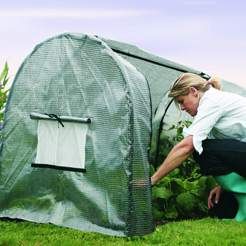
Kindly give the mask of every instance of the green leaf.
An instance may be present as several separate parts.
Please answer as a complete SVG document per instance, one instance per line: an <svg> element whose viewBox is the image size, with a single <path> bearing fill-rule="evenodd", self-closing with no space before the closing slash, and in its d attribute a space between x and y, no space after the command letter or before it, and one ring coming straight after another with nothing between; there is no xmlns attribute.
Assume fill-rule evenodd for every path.
<svg viewBox="0 0 246 246"><path fill-rule="evenodd" d="M2 73L1 72L0 79L0 83L2 80L2 79L6 77L8 73L8 66L7 62L5 62L5 66Z"/></svg>
<svg viewBox="0 0 246 246"><path fill-rule="evenodd" d="M191 121L186 121L188 120L184 121L184 125L188 128L192 123Z"/></svg>
<svg viewBox="0 0 246 246"><path fill-rule="evenodd" d="M206 178L206 176L202 176L199 180L198 183L199 187L203 189L207 188L206 187L207 176Z"/></svg>
<svg viewBox="0 0 246 246"><path fill-rule="evenodd" d="M151 176L155 173L155 169L153 165L150 165L150 168Z"/></svg>
<svg viewBox="0 0 246 246"><path fill-rule="evenodd" d="M198 195L197 193L198 201L199 199L201 203L202 202L206 204L207 204L208 199L210 191L207 189L200 189L197 191Z"/></svg>
<svg viewBox="0 0 246 246"><path fill-rule="evenodd" d="M218 184L215 179L211 176L208 176L206 183L207 187L209 191L215 188Z"/></svg>
<svg viewBox="0 0 246 246"><path fill-rule="evenodd" d="M177 168L175 169L167 175L170 177L174 177L177 176L180 172L179 168Z"/></svg>
<svg viewBox="0 0 246 246"><path fill-rule="evenodd" d="M186 180L184 182L184 188L187 190L193 190L194 191L198 189L199 188L198 184L198 180L192 181L194 182L190 182Z"/></svg>
<svg viewBox="0 0 246 246"><path fill-rule="evenodd" d="M178 194L183 192L185 191L184 182L179 178L172 178L172 180L170 182L171 189L174 194Z"/></svg>
<svg viewBox="0 0 246 246"><path fill-rule="evenodd" d="M185 213L189 213L194 210L195 204L195 199L194 195L193 195L189 192L184 192L186 193L181 193L181 194L177 196L176 200L178 207L179 208L181 212Z"/></svg>
<svg viewBox="0 0 246 246"><path fill-rule="evenodd" d="M164 216L164 212L159 210L155 207L153 207L153 215L155 220L160 219Z"/></svg>
<svg viewBox="0 0 246 246"><path fill-rule="evenodd" d="M200 211L203 213L207 213L208 212L208 208L207 205L206 205L202 202L198 202L197 205L197 207L199 210Z"/></svg>
<svg viewBox="0 0 246 246"><path fill-rule="evenodd" d="M175 125L173 125L167 130L169 131L175 129Z"/></svg>
<svg viewBox="0 0 246 246"><path fill-rule="evenodd" d="M10 78L6 78L6 76L3 82L4 87L7 83L9 79Z"/></svg>
<svg viewBox="0 0 246 246"><path fill-rule="evenodd" d="M159 198L164 199L166 200L170 198L173 194L171 191L164 187L157 187L155 193L156 191L156 197Z"/></svg>
<svg viewBox="0 0 246 246"><path fill-rule="evenodd" d="M159 187L165 187L169 184L170 180L170 178L166 176L164 177L157 182L156 186Z"/></svg>
<svg viewBox="0 0 246 246"><path fill-rule="evenodd" d="M174 204L171 205L173 206L169 206L167 210L165 212L165 217L168 219L177 219L179 214Z"/></svg>
<svg viewBox="0 0 246 246"><path fill-rule="evenodd" d="M183 131L183 127L179 127L177 130L177 135L181 135Z"/></svg>

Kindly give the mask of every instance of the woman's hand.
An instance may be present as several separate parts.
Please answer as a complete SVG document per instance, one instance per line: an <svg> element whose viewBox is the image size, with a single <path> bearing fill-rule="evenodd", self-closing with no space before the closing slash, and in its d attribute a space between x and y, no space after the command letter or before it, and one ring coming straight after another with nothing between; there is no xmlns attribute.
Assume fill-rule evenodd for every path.
<svg viewBox="0 0 246 246"><path fill-rule="evenodd" d="M208 208L210 209L214 207L213 199L215 195L215 203L216 205L219 201L220 196L223 191L220 185L218 186L212 190L211 190L210 194L208 198Z"/></svg>
<svg viewBox="0 0 246 246"><path fill-rule="evenodd" d="M154 186L157 182L159 180L155 179L152 175L151 180L151 186Z"/></svg>

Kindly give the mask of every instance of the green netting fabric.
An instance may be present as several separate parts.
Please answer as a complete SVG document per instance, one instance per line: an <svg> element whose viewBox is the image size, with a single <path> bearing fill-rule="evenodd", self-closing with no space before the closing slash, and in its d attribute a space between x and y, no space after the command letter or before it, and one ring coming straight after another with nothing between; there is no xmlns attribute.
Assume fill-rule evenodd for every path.
<svg viewBox="0 0 246 246"><path fill-rule="evenodd" d="M180 73L189 71L190 72L203 75L204 73L194 69L179 64L142 50L135 46L111 40L105 39L101 39L109 45L111 49L117 53L133 65L139 71L147 78L150 87L152 106L152 114L154 114L163 97L170 89L171 84L177 77Z"/></svg>
<svg viewBox="0 0 246 246"><path fill-rule="evenodd" d="M36 46L32 53L25 59L16 76L7 102L1 146L0 213L1 217L17 218L42 223L53 223L58 225L86 231L92 231L119 236L131 236L151 233L154 229L153 225L150 178L150 171L148 158L151 130L151 105L149 88L145 77L131 64L111 50L106 43L95 37L81 34L67 33L51 38ZM38 139L37 131L40 120L45 121L46 116L41 119L30 117L30 115L41 115L49 114L57 120L57 125L48 128L52 137L57 128L61 133L63 127L59 122L64 117L71 120L70 125L74 119L91 119L86 131L84 172L80 172L54 163L41 163L37 166L32 166L36 159ZM66 151L60 151L67 157L66 152L73 151L74 147L67 146ZM63 148L63 141L56 141L56 148ZM74 141L80 141L75 127ZM43 154L48 155L50 151L43 150ZM83 121L75 124L87 124ZM64 121L64 129L68 123Z"/></svg>
<svg viewBox="0 0 246 246"><path fill-rule="evenodd" d="M152 136L150 156L150 164L156 165L157 158L156 157L158 154L158 146L159 128L161 123L162 117L165 112L168 105L168 101L167 94L169 92L171 83L177 78L180 73L185 72L190 72L205 76L209 76L202 72L179 64L157 56L149 53L140 49L135 46L107 39L103 39L112 49L135 67L139 71L145 76L149 84L151 94L152 110L152 119L153 117L152 126ZM161 109L157 115L157 111L160 107L161 104ZM178 118L178 116L172 116ZM169 132L166 133L168 136Z"/></svg>
<svg viewBox="0 0 246 246"><path fill-rule="evenodd" d="M135 46L128 44L106 39L101 39L104 41L117 53L130 63L145 76L149 84L151 94L152 108L152 136L150 156L150 163L156 166L163 161L163 153L159 153L158 149L160 144L160 139L161 137L162 150L169 149L174 135L174 131L168 131L169 128L178 121L183 120L192 120L192 118L188 115L179 111L167 96L173 81L178 77L180 73L189 72L197 74L205 78L211 77L212 76L205 73L194 69L168 60L142 50ZM222 88L223 90L232 92L246 96L246 89L239 86L231 82L222 80Z"/></svg>
<svg viewBox="0 0 246 246"><path fill-rule="evenodd" d="M173 132L167 130L180 119L192 120L177 109L167 96L172 83L181 72L193 72L206 78L210 76L202 72L167 60L139 49L131 45L111 40L80 34L66 33L52 38L38 45L22 64L16 76L7 102L0 154L1 167L0 192L0 217L18 218L43 223L50 222L59 225L87 231L94 231L117 236L131 236L151 233L153 229L149 159L154 166L163 160L172 140ZM47 123L48 129L39 131L41 140L49 131L60 157L44 150L39 151L50 156L49 163L36 163L39 123L41 119L58 124ZM55 141L55 133L63 140L67 133L63 131L62 121L66 129L66 124L76 123L76 126L70 125L70 131L76 141L85 141L84 149L76 160L76 165L65 166L57 160L61 159L72 160L76 144L66 146L65 150L60 151L65 141ZM246 96L246 89L227 81L222 81L223 90L234 92ZM78 158L82 158L84 150L84 166L78 169ZM165 153L159 153L160 142ZM150 149L150 134L152 137ZM42 157L37 160L46 160Z"/></svg>

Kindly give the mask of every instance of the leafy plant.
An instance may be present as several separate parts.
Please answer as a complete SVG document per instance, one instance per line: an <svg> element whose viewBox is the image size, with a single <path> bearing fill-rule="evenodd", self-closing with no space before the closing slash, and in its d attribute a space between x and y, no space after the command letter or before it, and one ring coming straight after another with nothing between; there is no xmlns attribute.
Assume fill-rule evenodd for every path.
<svg viewBox="0 0 246 246"><path fill-rule="evenodd" d="M0 76L0 138L1 136L2 129L3 125L3 122L5 107L8 96L8 93L10 89L6 89L6 85L9 79L8 74L9 69L8 66L7 62L6 62L3 70Z"/></svg>
<svg viewBox="0 0 246 246"><path fill-rule="evenodd" d="M152 188L153 212L155 220L163 218L168 219L194 218L206 216L207 214L207 199L211 189L213 189L217 184L212 176L207 177L201 175L199 166L191 155L185 162L166 176L157 182L156 186ZM184 126L188 127L191 123L190 121L179 121L177 125L173 125L169 130L175 130L176 134L170 142L172 142L174 146L183 139L183 130ZM151 165L151 175L153 175L155 171L154 167ZM158 169L160 166L157 167L157 171Z"/></svg>

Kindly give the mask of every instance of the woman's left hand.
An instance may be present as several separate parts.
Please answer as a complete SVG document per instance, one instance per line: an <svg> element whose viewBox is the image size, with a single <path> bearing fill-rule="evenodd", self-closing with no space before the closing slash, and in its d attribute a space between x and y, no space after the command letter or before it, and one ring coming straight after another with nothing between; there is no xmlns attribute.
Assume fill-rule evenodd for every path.
<svg viewBox="0 0 246 246"><path fill-rule="evenodd" d="M214 207L213 199L215 195L215 203L216 205L219 201L220 196L223 191L220 185L218 186L212 190L211 190L210 194L208 198L208 208L210 209Z"/></svg>

